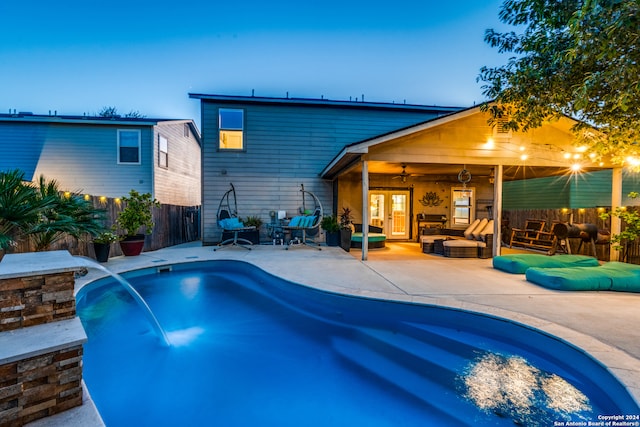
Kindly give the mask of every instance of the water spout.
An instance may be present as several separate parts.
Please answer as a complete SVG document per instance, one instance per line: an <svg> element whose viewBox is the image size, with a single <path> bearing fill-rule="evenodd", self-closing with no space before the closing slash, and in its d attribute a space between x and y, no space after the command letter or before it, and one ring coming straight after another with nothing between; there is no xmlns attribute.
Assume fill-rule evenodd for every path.
<svg viewBox="0 0 640 427"><path fill-rule="evenodd" d="M118 274L111 271L90 258L78 256L76 258L84 260L84 265L88 268L93 268L106 273L117 281L127 291L142 310L147 319L151 325L153 330L160 340L163 345L167 347L171 345L167 335L155 316L147 303L144 299L131 285L128 281Z"/></svg>

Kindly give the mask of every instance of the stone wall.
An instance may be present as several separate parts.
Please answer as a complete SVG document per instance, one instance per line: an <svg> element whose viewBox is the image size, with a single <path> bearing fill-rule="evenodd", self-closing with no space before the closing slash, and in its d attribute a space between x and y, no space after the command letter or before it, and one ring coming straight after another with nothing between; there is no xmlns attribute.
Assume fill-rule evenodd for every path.
<svg viewBox="0 0 640 427"><path fill-rule="evenodd" d="M53 415L82 404L82 346L80 345L5 364L0 366L0 426L19 426L44 417Z"/></svg>
<svg viewBox="0 0 640 427"><path fill-rule="evenodd" d="M73 318L75 314L74 279L73 272L64 272L56 274L12 278L0 280L0 331L5 331Z"/></svg>
<svg viewBox="0 0 640 427"><path fill-rule="evenodd" d="M0 273L0 426L21 426L29 422L59 413L82 404L82 364L83 344L86 340L86 335L76 314L74 290L75 272L80 269L66 250L48 253L10 254L3 258Z"/></svg>

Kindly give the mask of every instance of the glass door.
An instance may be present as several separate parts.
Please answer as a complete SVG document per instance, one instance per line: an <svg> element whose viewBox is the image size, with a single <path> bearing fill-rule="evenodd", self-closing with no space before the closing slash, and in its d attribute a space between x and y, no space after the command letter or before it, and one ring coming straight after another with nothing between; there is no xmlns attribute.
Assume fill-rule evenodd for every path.
<svg viewBox="0 0 640 427"><path fill-rule="evenodd" d="M388 239L409 239L409 191L400 191L374 191L370 192L370 225L382 228Z"/></svg>

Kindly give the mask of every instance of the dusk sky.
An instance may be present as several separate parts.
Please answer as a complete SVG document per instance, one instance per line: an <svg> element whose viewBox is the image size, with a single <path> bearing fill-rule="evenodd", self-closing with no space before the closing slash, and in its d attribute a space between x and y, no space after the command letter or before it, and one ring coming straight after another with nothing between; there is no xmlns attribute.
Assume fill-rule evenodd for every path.
<svg viewBox="0 0 640 427"><path fill-rule="evenodd" d="M148 117L199 119L199 101L188 98L188 92L197 93L250 96L253 90L257 96L324 98L343 100L365 96L365 101L406 103L465 107L484 101L480 83L476 82L480 67L500 65L508 59L484 43L483 36L487 28L506 28L497 20L501 0L405 1L394 2L335 0L222 2L213 0L198 0L172 3L144 0L95 2L72 0L50 1L0 1L0 113L12 110L48 114L49 110L64 114L96 114L103 106L115 106L121 114L134 110Z"/></svg>

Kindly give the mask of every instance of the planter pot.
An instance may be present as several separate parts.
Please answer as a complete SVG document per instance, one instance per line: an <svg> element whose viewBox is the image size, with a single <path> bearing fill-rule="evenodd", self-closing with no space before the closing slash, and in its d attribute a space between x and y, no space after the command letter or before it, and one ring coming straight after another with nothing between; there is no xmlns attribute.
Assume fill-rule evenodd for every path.
<svg viewBox="0 0 640 427"><path fill-rule="evenodd" d="M350 229L341 229L340 232L340 247L346 251L348 252L350 251L351 243L352 230Z"/></svg>
<svg viewBox="0 0 640 427"><path fill-rule="evenodd" d="M340 243L341 235L339 231L337 232L326 232L326 242L327 246L336 247L340 245Z"/></svg>
<svg viewBox="0 0 640 427"><path fill-rule="evenodd" d="M125 256L136 256L141 253L144 246L144 235L137 235L135 236L127 237L119 242L122 251Z"/></svg>
<svg viewBox="0 0 640 427"><path fill-rule="evenodd" d="M108 243L98 243L94 242L93 245L96 258L97 261L102 263L108 261L110 250L110 246L112 246Z"/></svg>

